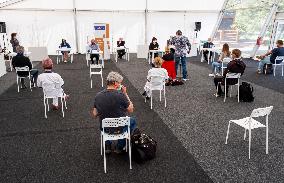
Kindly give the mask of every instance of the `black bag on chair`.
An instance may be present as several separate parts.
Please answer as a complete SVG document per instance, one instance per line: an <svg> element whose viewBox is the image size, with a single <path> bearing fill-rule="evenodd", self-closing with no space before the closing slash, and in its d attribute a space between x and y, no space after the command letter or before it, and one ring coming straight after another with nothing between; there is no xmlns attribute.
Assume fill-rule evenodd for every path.
<svg viewBox="0 0 284 183"><path fill-rule="evenodd" d="M140 132L140 131L137 127L133 132L131 137L132 151L132 159L138 163L143 163L148 160L155 158L156 154L157 142L149 136Z"/></svg>
<svg viewBox="0 0 284 183"><path fill-rule="evenodd" d="M239 95L240 95L239 97L240 101L247 102L252 102L254 101L253 90L254 92L253 88L250 84L246 82L242 82L242 83L239 87Z"/></svg>

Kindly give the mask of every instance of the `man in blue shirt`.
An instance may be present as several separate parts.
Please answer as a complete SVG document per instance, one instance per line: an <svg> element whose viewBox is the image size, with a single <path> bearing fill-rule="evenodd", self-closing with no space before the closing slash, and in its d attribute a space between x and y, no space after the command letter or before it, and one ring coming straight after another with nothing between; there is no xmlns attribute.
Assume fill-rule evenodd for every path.
<svg viewBox="0 0 284 183"><path fill-rule="evenodd" d="M283 41L281 40L277 40L276 44L277 46L277 48L273 48L275 49L269 51L265 54L260 56L260 60L261 59L258 66L258 71L257 71L260 75L262 72L264 64L275 64L275 62L278 64L282 62L284 60L276 60L276 57L280 56L284 56L284 52Z"/></svg>
<svg viewBox="0 0 284 183"><path fill-rule="evenodd" d="M98 64L99 60L99 56L100 56L99 54L100 50L99 46L96 42L94 38L93 40L92 38L91 43L89 46L88 50L87 50L90 55L91 63L94 64L94 60L92 59L96 58L96 64Z"/></svg>

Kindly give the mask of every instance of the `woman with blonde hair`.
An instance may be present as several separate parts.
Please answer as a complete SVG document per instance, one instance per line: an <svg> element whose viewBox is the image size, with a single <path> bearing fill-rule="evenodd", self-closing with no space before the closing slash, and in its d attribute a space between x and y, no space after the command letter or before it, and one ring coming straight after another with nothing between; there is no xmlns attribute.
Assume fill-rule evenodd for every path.
<svg viewBox="0 0 284 183"><path fill-rule="evenodd" d="M166 69L162 68L161 67L163 63L163 59L159 57L157 57L154 59L154 63L155 67L151 68L148 72L147 79L147 81L144 88L144 93L142 95L146 97L146 99L149 99L151 97L150 92L150 81L152 76L160 76L164 78L164 80L167 80L169 78L168 73Z"/></svg>
<svg viewBox="0 0 284 183"><path fill-rule="evenodd" d="M231 52L229 50L229 46L226 42L223 46L221 54L218 60L219 61L214 61L212 64L212 73L209 74L209 76L214 76L215 68L217 72L217 70L219 71L216 73L220 73L222 65L222 62L224 58L230 58L231 56Z"/></svg>

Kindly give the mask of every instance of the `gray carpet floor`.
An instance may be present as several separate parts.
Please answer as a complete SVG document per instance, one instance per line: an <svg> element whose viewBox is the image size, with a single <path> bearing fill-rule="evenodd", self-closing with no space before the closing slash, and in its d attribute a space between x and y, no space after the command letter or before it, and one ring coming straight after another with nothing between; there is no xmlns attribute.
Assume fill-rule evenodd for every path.
<svg viewBox="0 0 284 183"><path fill-rule="evenodd" d="M103 158L100 154L100 140L98 120L93 119L90 114L95 94L101 90L100 79L96 80L93 89L90 88L89 70L85 63L84 55L77 55L72 63L55 65L54 71L59 73L65 80L64 91L70 95L70 99L67 103L68 108L65 113L66 117L62 118L61 111L54 111L48 112L48 119L44 119L43 92L38 88L31 91L22 89L19 94L16 88L14 71L1 78L0 83L3 88L0 98L0 182L6 183L13 182L84 182L186 182L212 182L212 178L207 175L211 171L201 162L197 163L194 156L189 152L183 141L176 137L174 129L163 121L162 114L158 107L166 112L163 108L158 106L155 101L155 110L151 110L140 94L140 89L134 87L132 77L136 71L128 78L129 71L124 71L112 62L107 62L104 71L104 79L111 70L120 72L125 76L124 83L135 106L135 113L133 114L136 118L140 129L158 141L157 158L140 165L133 162L133 169L129 170L128 156L112 154L107 157L107 175L103 171ZM148 68L144 63L137 76ZM135 65L132 57L130 66ZM137 67L141 64L136 59ZM181 131L187 130L185 126ZM170 98L169 103L174 103ZM138 82L144 82L144 78Z"/></svg>
<svg viewBox="0 0 284 183"><path fill-rule="evenodd" d="M183 86L167 87L167 108L164 108L163 102L159 102L159 97L158 93L154 94L154 104L153 109L184 146L189 154L193 155L201 166L214 182L284 182L284 158L283 154L284 146L284 96L283 92L284 78L278 75L275 79L272 75L263 75L255 76L256 66L250 63L242 79L252 84L254 88L255 101L252 103L238 103L236 97L228 98L225 104L222 98L217 98L213 95L215 92L213 78L208 76L211 70L207 63L200 63L200 57L190 58L187 66L189 71L189 80ZM238 126L232 125L227 146L225 143L225 139L228 122L232 119L238 119L249 116L252 110L256 108L271 106L275 106L269 118L269 154L265 155L265 129L257 129L252 131L252 137L251 160L248 159L248 139L243 140L243 136L244 130ZM123 60L119 60L116 64L136 89L142 93L146 78L145 78L150 67L145 59L137 59L135 55L131 55L130 62ZM233 96L236 96L236 89L233 89Z"/></svg>

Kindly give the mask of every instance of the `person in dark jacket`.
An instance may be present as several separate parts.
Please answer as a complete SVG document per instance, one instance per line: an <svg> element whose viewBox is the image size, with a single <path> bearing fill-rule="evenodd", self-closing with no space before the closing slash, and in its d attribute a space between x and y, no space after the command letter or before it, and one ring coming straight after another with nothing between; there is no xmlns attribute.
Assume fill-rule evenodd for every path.
<svg viewBox="0 0 284 183"><path fill-rule="evenodd" d="M37 81L38 74L38 70L36 69L32 69L32 65L29 58L25 56L24 55L24 48L23 46L19 46L16 48L17 54L17 55L12 58L12 65L14 69L17 67L23 67L28 66L30 71L31 77L32 87L36 85L35 84ZM28 75L28 73L26 72L17 72L18 76L23 77L29 76ZM21 79L21 88L26 88L24 81L24 79Z"/></svg>
<svg viewBox="0 0 284 183"><path fill-rule="evenodd" d="M228 63L227 67L224 71L223 76L216 76L214 79L215 86L218 92L215 96L219 96L223 94L220 83L223 85L225 84L225 78L227 73L241 73L242 76L244 72L246 67L245 63L242 61L241 56L241 51L238 49L234 49L232 52L232 61ZM227 79L227 92L229 88L229 85L233 85L237 84L238 80L239 79L233 78L229 79ZM218 90L217 88L218 86Z"/></svg>
<svg viewBox="0 0 284 183"><path fill-rule="evenodd" d="M64 39L62 39L62 41L59 47L62 48L62 47L71 48L70 44ZM66 63L68 59L68 53L69 55L70 51L65 51L63 52L62 50L61 54L62 53L64 58L64 62Z"/></svg>
<svg viewBox="0 0 284 183"><path fill-rule="evenodd" d="M149 46L149 50L159 50L159 45L157 41L157 38L155 37L153 37L151 42ZM154 56L154 58L158 57L158 53L155 53ZM152 53L150 53L150 57L152 57Z"/></svg>
<svg viewBox="0 0 284 183"><path fill-rule="evenodd" d="M119 40L117 42L117 47L125 47L125 41L123 41L123 38L119 38ZM119 60L120 59L122 59L122 58L125 54L125 52L126 54L125 49L121 50L117 50Z"/></svg>
<svg viewBox="0 0 284 183"><path fill-rule="evenodd" d="M10 42L12 46L13 50L13 52L16 52L16 47L19 46L19 42L16 37L17 35L17 33L13 33L11 34L11 38Z"/></svg>
<svg viewBox="0 0 284 183"><path fill-rule="evenodd" d="M209 37L207 42L203 44L203 48L212 48L214 45L211 38L210 39ZM204 50L203 53L205 61L208 62L208 54L209 54L211 55L209 56L209 60L211 60L211 58L213 54L213 53L211 50L210 53L209 53L209 51L208 50Z"/></svg>

